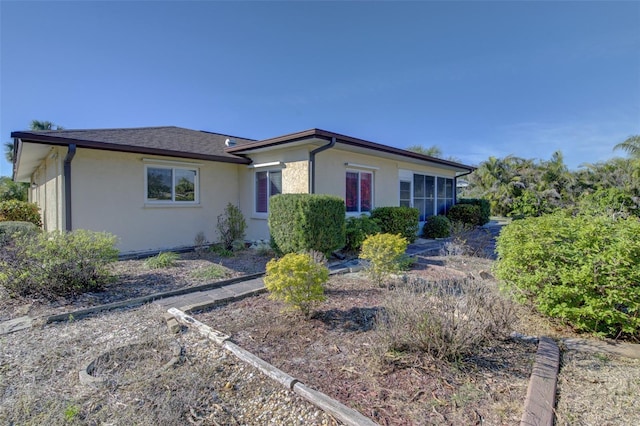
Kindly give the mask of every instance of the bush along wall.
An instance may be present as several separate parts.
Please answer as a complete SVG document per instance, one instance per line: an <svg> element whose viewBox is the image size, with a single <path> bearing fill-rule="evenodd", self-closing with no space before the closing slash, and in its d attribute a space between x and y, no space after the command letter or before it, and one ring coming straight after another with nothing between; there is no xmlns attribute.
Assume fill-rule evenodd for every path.
<svg viewBox="0 0 640 426"><path fill-rule="evenodd" d="M480 218L478 222L478 226L482 226L490 221L490 217L491 207L489 201L485 199L475 198L461 198L456 201L457 205L469 205L478 206L480 210Z"/></svg>
<svg viewBox="0 0 640 426"><path fill-rule="evenodd" d="M279 251L285 254L313 250L319 251L328 257L332 252L345 246L345 208L344 201L340 198L335 196L315 194L279 194L270 198L269 208L268 223L273 243Z"/></svg>
<svg viewBox="0 0 640 426"><path fill-rule="evenodd" d="M585 215L573 216L560 212L552 214L515 221L505 227L497 240L498 259L495 265L495 273L505 287L513 291L521 301L528 301L536 306L539 311L550 316L563 319L578 329L614 338L622 335L640 337L640 245L640 221L635 217L616 219L606 215L593 216Z"/></svg>
<svg viewBox="0 0 640 426"><path fill-rule="evenodd" d="M399 235L404 238L410 243L416 241L419 224L419 212L417 208L403 207L379 207L371 211L371 218L379 223L382 233L394 234Z"/></svg>
<svg viewBox="0 0 640 426"><path fill-rule="evenodd" d="M7 221L21 221L30 222L39 227L42 226L41 218L38 206L34 203L16 200L0 201L0 222Z"/></svg>

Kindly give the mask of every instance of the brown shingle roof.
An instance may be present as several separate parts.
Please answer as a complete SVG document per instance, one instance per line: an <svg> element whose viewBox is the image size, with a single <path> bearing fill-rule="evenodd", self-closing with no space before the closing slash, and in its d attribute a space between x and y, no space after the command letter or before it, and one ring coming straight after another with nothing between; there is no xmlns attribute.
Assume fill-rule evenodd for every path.
<svg viewBox="0 0 640 426"><path fill-rule="evenodd" d="M20 131L11 133L11 138L19 138L26 142L30 141L54 145L64 145L75 144L79 147L117 151L161 155L237 163L250 163L248 159L226 152L225 140L232 139L239 143L251 143L255 140L226 135L171 126L160 127L101 129L74 130Z"/></svg>

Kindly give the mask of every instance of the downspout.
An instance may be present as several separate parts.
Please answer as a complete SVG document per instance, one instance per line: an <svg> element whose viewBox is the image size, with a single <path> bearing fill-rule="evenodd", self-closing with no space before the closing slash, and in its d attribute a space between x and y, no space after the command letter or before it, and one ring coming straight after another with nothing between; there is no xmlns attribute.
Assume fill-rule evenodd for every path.
<svg viewBox="0 0 640 426"><path fill-rule="evenodd" d="M72 231L72 221L71 198L71 163L76 153L76 144L69 144L67 154L64 160L64 167L63 171L64 175L64 188L65 210L65 227L66 231Z"/></svg>
<svg viewBox="0 0 640 426"><path fill-rule="evenodd" d="M336 142L336 138L332 137L329 143L311 151L309 154L310 172L309 193L314 195L315 191L315 156L316 154L329 149L335 146Z"/></svg>
<svg viewBox="0 0 640 426"><path fill-rule="evenodd" d="M458 175L457 174L454 178L454 189L455 187L454 194L454 205L457 204L457 179L460 177L466 176L474 172L476 170L471 170L471 171Z"/></svg>

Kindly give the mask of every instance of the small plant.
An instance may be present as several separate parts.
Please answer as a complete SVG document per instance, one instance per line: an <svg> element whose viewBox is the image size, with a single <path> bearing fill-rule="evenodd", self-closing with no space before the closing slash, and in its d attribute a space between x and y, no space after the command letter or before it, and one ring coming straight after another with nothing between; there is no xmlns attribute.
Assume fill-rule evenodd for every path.
<svg viewBox="0 0 640 426"><path fill-rule="evenodd" d="M477 347L507 336L515 317L512 303L499 295L497 289L492 289L485 281L467 280L449 280L430 282L418 279L399 286L391 292L383 304L384 308L377 318L377 331L381 338L383 353L393 352L399 354L426 353L436 359L455 360L474 351Z"/></svg>
<svg viewBox="0 0 640 426"><path fill-rule="evenodd" d="M21 221L30 222L39 227L43 226L42 225L39 209L36 204L17 200L0 201L0 222L7 221Z"/></svg>
<svg viewBox="0 0 640 426"><path fill-rule="evenodd" d="M381 286L390 274L399 272L406 263L406 258L405 253L407 246L407 240L399 235L387 234L378 234L366 238L362 245L362 249L359 257L369 261L367 272L372 281Z"/></svg>
<svg viewBox="0 0 640 426"><path fill-rule="evenodd" d="M6 222L0 222L0 248L5 245L10 243L12 240L21 236L33 236L38 234L41 230L36 225L30 222L12 221Z"/></svg>
<svg viewBox="0 0 640 426"><path fill-rule="evenodd" d="M264 279L265 285L270 294L270 299L279 300L292 307L299 310L308 318L314 305L325 300L323 284L328 280L329 272L325 266L316 262L309 254L290 253L278 260L273 259L267 265Z"/></svg>
<svg viewBox="0 0 640 426"><path fill-rule="evenodd" d="M427 217L426 222L423 228L423 236L426 238L446 238L450 236L451 232L451 221L447 217L442 215L432 216Z"/></svg>
<svg viewBox="0 0 640 426"><path fill-rule="evenodd" d="M78 416L80 412L80 407L77 407L79 406L73 404L69 404L66 408L64 412L65 421L69 422L73 422Z"/></svg>
<svg viewBox="0 0 640 426"><path fill-rule="evenodd" d="M381 229L377 222L366 215L363 215L359 217L349 217L346 221L346 242L345 249L349 251L359 251L363 242L367 237L381 232Z"/></svg>
<svg viewBox="0 0 640 426"><path fill-rule="evenodd" d="M273 257L274 255L274 251L271 245L267 243L261 242L256 245L255 249L257 254L264 257Z"/></svg>
<svg viewBox="0 0 640 426"><path fill-rule="evenodd" d="M457 204L452 206L447 213L448 219L452 222L460 222L464 224L469 225L473 227L477 226L481 226L483 220L481 208L479 205L465 204Z"/></svg>
<svg viewBox="0 0 640 426"><path fill-rule="evenodd" d="M199 257L203 257L205 252L206 252L207 242L204 232L201 231L196 234L196 236L194 240L194 250L197 256Z"/></svg>
<svg viewBox="0 0 640 426"><path fill-rule="evenodd" d="M228 203L223 214L219 215L217 218L217 229L220 236L220 241L223 247L227 250L233 250L234 242L239 240L241 241L244 239L247 226L245 219L240 209L236 206L230 203Z"/></svg>
<svg viewBox="0 0 640 426"><path fill-rule="evenodd" d="M235 253L231 250L226 248L220 244L215 244L210 247L210 251L220 256L221 257L233 257Z"/></svg>
<svg viewBox="0 0 640 426"><path fill-rule="evenodd" d="M170 252L162 252L157 255L153 257L148 258L144 263L147 268L152 269L157 269L168 268L176 266L178 261L180 257L177 253L168 251Z"/></svg>
<svg viewBox="0 0 640 426"><path fill-rule="evenodd" d="M213 280L223 278L230 275L229 270L225 267L221 265L217 264L213 264L204 268L200 268L192 271L191 275L193 278L202 279Z"/></svg>

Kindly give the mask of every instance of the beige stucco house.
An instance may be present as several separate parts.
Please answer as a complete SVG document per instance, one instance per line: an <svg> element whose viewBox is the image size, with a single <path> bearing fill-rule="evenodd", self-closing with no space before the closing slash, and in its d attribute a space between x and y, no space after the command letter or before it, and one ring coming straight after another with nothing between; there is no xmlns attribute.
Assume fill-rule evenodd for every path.
<svg viewBox="0 0 640 426"><path fill-rule="evenodd" d="M418 207L423 221L426 216L441 213L455 203L456 178L474 171L473 167L318 129L314 129L264 140L255 140L175 127L151 127L122 129L27 131L14 132L14 180L31 183L30 200L40 206L45 230L87 229L110 232L118 236L121 253L134 253L193 246L196 234L203 231L209 241L216 241L215 224L228 202L240 206L248 225L247 240L269 239L267 221L269 196L279 193L317 193L337 195L345 200L347 215L365 214L375 207L404 205Z"/></svg>

